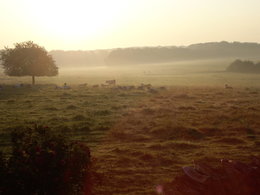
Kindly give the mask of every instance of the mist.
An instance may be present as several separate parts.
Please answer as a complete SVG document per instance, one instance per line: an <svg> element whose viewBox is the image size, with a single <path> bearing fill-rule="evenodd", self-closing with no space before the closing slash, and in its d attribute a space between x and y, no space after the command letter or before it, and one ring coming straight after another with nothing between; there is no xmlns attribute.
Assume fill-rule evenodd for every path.
<svg viewBox="0 0 260 195"><path fill-rule="evenodd" d="M137 194L149 195L154 194L240 194L245 195L260 194L260 100L260 49L259 0L122 0L47 0L43 1L27 0L0 0L0 7L0 61L0 194L26 194L30 195L51 194L78 194L91 195L120 194L124 195Z"/></svg>

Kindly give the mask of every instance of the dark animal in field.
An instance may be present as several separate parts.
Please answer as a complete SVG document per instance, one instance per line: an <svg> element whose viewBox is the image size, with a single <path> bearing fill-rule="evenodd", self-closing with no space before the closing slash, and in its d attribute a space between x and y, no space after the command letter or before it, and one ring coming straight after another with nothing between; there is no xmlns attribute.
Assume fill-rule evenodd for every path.
<svg viewBox="0 0 260 195"><path fill-rule="evenodd" d="M27 88L32 86L29 84L17 83L19 84L16 84L12 87L17 88L22 88L27 87Z"/></svg>
<svg viewBox="0 0 260 195"><path fill-rule="evenodd" d="M98 88L99 86L97 83L96 85L92 85L92 88Z"/></svg>
<svg viewBox="0 0 260 195"><path fill-rule="evenodd" d="M135 86L117 86L116 89L123 90L127 91L135 89Z"/></svg>
<svg viewBox="0 0 260 195"><path fill-rule="evenodd" d="M116 80L106 80L105 83L107 83L109 85L116 85Z"/></svg>
<svg viewBox="0 0 260 195"><path fill-rule="evenodd" d="M64 89L71 89L71 87L66 84L68 83L64 83L63 88Z"/></svg>
<svg viewBox="0 0 260 195"><path fill-rule="evenodd" d="M225 84L225 89L233 89L233 87L232 87L227 84Z"/></svg>
<svg viewBox="0 0 260 195"><path fill-rule="evenodd" d="M161 90L166 90L166 87L162 86L158 88Z"/></svg>
<svg viewBox="0 0 260 195"><path fill-rule="evenodd" d="M24 84L20 83L16 84L15 83L14 88L20 88L24 86Z"/></svg>
<svg viewBox="0 0 260 195"><path fill-rule="evenodd" d="M55 88L56 89L64 89L61 87L56 85Z"/></svg>
<svg viewBox="0 0 260 195"><path fill-rule="evenodd" d="M149 94L150 93L154 93L152 94L158 93L158 90L154 89L155 88L152 88L148 89Z"/></svg>
<svg viewBox="0 0 260 195"><path fill-rule="evenodd" d="M129 90L131 90L135 89L135 86L134 85L129 85L131 86L127 86L128 91Z"/></svg>
<svg viewBox="0 0 260 195"><path fill-rule="evenodd" d="M101 84L102 85L100 86L104 88L110 86L106 84Z"/></svg>
<svg viewBox="0 0 260 195"><path fill-rule="evenodd" d="M87 87L89 85L86 83L82 84L77 85L82 88Z"/></svg>
<svg viewBox="0 0 260 195"><path fill-rule="evenodd" d="M137 89L139 90L143 90L146 89L142 86L138 86Z"/></svg>
<svg viewBox="0 0 260 195"><path fill-rule="evenodd" d="M56 84L55 89L71 89L71 87L66 84L68 83L64 83L64 85L62 86L57 86Z"/></svg>
<svg viewBox="0 0 260 195"><path fill-rule="evenodd" d="M117 89L121 90L125 90L125 86L117 86Z"/></svg>
<svg viewBox="0 0 260 195"><path fill-rule="evenodd" d="M151 89L152 85L150 84L145 84L141 83L141 85L136 88L139 90L144 90L149 89L147 90Z"/></svg>
<svg viewBox="0 0 260 195"><path fill-rule="evenodd" d="M147 89L149 89L153 86L150 84L143 84L143 83L140 85Z"/></svg>

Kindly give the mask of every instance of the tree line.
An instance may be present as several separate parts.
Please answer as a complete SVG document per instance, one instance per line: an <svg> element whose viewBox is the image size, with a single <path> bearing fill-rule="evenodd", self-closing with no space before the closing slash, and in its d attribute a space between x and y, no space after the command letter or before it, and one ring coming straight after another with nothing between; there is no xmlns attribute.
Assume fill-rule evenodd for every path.
<svg viewBox="0 0 260 195"><path fill-rule="evenodd" d="M195 44L185 47L177 47L173 46L167 47L142 47L119 49L115 49L110 52L108 56L105 60L108 65L132 65L143 64L158 63L179 61L194 60L212 59L235 58L243 58L254 59L259 58L260 48L260 44L256 43L245 43L235 42L231 43L227 42L212 42L210 43L205 43Z"/></svg>
<svg viewBox="0 0 260 195"><path fill-rule="evenodd" d="M260 73L260 62L256 63L253 62L248 60L243 61L238 59L236 60L229 65L226 70L229 72L233 72L246 73Z"/></svg>
<svg viewBox="0 0 260 195"><path fill-rule="evenodd" d="M203 43L195 44L183 47L171 46L145 47L117 48L112 49L92 50L79 50L75 51L55 50L49 52L60 68L65 67L79 67L102 66L111 66L115 65L120 66L146 64L159 63L189 60L218 59L228 58L235 59L258 59L260 51L260 44L254 43L226 42L215 42Z"/></svg>

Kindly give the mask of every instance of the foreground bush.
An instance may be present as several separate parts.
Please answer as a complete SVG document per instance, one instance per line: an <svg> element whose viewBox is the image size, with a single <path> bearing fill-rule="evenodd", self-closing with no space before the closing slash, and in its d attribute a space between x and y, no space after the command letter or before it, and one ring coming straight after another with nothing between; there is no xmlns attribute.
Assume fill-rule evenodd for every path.
<svg viewBox="0 0 260 195"><path fill-rule="evenodd" d="M71 142L67 140L63 136L55 134L47 127L40 126L36 126L33 128L18 128L13 131L12 136L12 151L11 156L5 160L0 152L0 194L51 194L81 194L84 190L86 195L89 192L87 184L89 183L90 159L90 152L88 147L83 144L76 142Z"/></svg>

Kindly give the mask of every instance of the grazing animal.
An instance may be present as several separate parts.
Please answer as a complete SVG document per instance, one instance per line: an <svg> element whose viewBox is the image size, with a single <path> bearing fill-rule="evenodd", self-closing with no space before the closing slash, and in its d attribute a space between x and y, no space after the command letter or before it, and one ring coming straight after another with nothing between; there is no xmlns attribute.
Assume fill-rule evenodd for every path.
<svg viewBox="0 0 260 195"><path fill-rule="evenodd" d="M159 87L160 90L166 90L166 87L164 86Z"/></svg>
<svg viewBox="0 0 260 195"><path fill-rule="evenodd" d="M82 84L77 85L80 87L87 87L88 84L86 83Z"/></svg>
<svg viewBox="0 0 260 195"><path fill-rule="evenodd" d="M127 86L128 91L129 90L131 90L135 89L135 86L134 85L129 85L131 86Z"/></svg>
<svg viewBox="0 0 260 195"><path fill-rule="evenodd" d="M116 85L116 80L108 80L104 82L107 83L109 85Z"/></svg>
<svg viewBox="0 0 260 195"><path fill-rule="evenodd" d="M149 92L154 94L159 92L155 89L151 88L147 90L149 91L147 92Z"/></svg>
<svg viewBox="0 0 260 195"><path fill-rule="evenodd" d="M23 84L21 83L16 84L14 86L15 88L19 88L23 87Z"/></svg>
<svg viewBox="0 0 260 195"><path fill-rule="evenodd" d="M56 85L55 88L56 89L62 89L62 87Z"/></svg>
<svg viewBox="0 0 260 195"><path fill-rule="evenodd" d="M138 86L137 89L140 90L144 90L145 89L144 86L140 85L142 86Z"/></svg>
<svg viewBox="0 0 260 195"><path fill-rule="evenodd" d="M66 84L68 83L64 83L63 87L62 85L61 87L56 85L55 88L56 89L71 89L71 87Z"/></svg>
<svg viewBox="0 0 260 195"><path fill-rule="evenodd" d="M150 84L145 84L141 83L141 85L136 88L139 90L146 90L147 88L147 90L151 89L152 85Z"/></svg>
<svg viewBox="0 0 260 195"><path fill-rule="evenodd" d="M71 87L66 84L68 83L64 83L63 89L71 89Z"/></svg>
<svg viewBox="0 0 260 195"><path fill-rule="evenodd" d="M132 89L128 86L118 86L118 89L122 90L126 90L125 91Z"/></svg>
<svg viewBox="0 0 260 195"><path fill-rule="evenodd" d="M97 85L93 85L92 88L98 88L99 87L98 83Z"/></svg>
<svg viewBox="0 0 260 195"><path fill-rule="evenodd" d="M112 88L114 89L126 91L129 91L135 89L135 86L134 85L126 86L122 86L118 85Z"/></svg>
<svg viewBox="0 0 260 195"><path fill-rule="evenodd" d="M143 84L142 82L141 86L147 89L149 89L153 86L150 84Z"/></svg>
<svg viewBox="0 0 260 195"><path fill-rule="evenodd" d="M101 84L101 87L106 87L110 85L105 84Z"/></svg>
<svg viewBox="0 0 260 195"><path fill-rule="evenodd" d="M232 87L227 84L225 84L225 89L233 89L233 87Z"/></svg>

